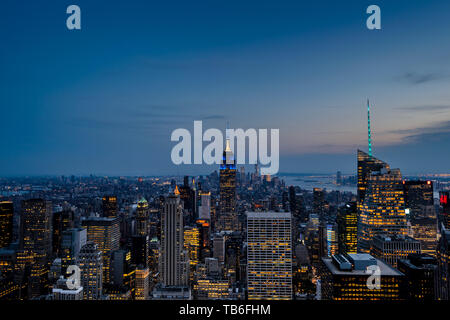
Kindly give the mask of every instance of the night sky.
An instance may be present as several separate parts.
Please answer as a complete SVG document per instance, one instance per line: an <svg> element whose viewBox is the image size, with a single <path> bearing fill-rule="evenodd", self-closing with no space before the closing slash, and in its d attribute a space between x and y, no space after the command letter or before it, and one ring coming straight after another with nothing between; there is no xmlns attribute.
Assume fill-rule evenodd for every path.
<svg viewBox="0 0 450 320"><path fill-rule="evenodd" d="M79 174L138 175L190 174L211 172L219 166L176 166L171 164L170 152L175 143L170 141L170 133L179 127L193 131L193 120L203 120L203 127L224 129L228 120L231 128L280 128L280 171L326 173L338 170L348 173L356 172L356 148L367 149L366 98L371 100L373 143L373 154L407 173L450 173L450 1L273 1L139 1L135 0L119 1L82 0L34 1L3 0L0 5L0 94L1 122L0 175ZM66 7L72 4L81 6L82 30L70 32L66 27ZM381 6L382 29L371 31L366 28L366 9L371 3Z"/></svg>

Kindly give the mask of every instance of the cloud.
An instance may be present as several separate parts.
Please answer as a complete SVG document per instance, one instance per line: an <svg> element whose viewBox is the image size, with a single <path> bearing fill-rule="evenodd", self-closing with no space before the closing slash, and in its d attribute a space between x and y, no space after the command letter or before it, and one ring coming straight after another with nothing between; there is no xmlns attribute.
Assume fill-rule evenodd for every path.
<svg viewBox="0 0 450 320"><path fill-rule="evenodd" d="M430 82L442 80L448 78L448 75L447 75L440 73L435 73L431 72L429 73L425 73L407 72L397 78L401 81L412 85L416 85L428 83Z"/></svg>

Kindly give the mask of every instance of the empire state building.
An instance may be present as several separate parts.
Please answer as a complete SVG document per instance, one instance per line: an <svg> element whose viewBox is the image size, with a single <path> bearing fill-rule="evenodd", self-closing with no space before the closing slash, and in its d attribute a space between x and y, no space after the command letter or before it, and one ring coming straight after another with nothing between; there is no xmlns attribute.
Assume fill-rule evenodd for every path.
<svg viewBox="0 0 450 320"><path fill-rule="evenodd" d="M226 147L223 154L222 162L220 166L220 209L221 213L236 213L236 168L234 156L230 146L230 141L228 138L226 141Z"/></svg>

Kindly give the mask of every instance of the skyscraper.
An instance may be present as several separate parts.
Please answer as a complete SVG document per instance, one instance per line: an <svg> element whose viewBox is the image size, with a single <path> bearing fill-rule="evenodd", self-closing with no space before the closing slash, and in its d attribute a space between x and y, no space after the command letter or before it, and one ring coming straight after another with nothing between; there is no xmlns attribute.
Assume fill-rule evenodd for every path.
<svg viewBox="0 0 450 320"><path fill-rule="evenodd" d="M162 208L161 217L161 241L160 264L160 270L161 282L166 286L181 286L187 284L187 255L184 248L183 208L180 199L180 194L177 187L176 187L173 193L166 198Z"/></svg>
<svg viewBox="0 0 450 320"><path fill-rule="evenodd" d="M230 213L236 213L236 169L234 156L232 151L230 147L230 141L228 138L226 141L226 147L223 154L222 162L220 166L220 208L221 214Z"/></svg>
<svg viewBox="0 0 450 320"><path fill-rule="evenodd" d="M436 282L435 280L437 268L437 263L435 258L426 254L411 254L405 259L398 260L397 269L405 275L404 290L406 294L406 298L409 300L426 300L430 301L435 300L436 294Z"/></svg>
<svg viewBox="0 0 450 320"><path fill-rule="evenodd" d="M120 231L119 220L118 218L96 217L89 217L89 218L82 220L82 225L87 228L87 240L97 244L99 250L102 252L103 260L104 277L103 282L108 284L110 281L110 265L112 252L119 249L120 243Z"/></svg>
<svg viewBox="0 0 450 320"><path fill-rule="evenodd" d="M291 237L291 214L285 212L281 213L273 212L247 212L247 268L248 300L288 300L292 299L292 260Z"/></svg>
<svg viewBox="0 0 450 320"><path fill-rule="evenodd" d="M357 150L357 196L358 204L361 205L364 200L365 195L369 178L372 171L378 171L383 168L390 169L388 164L383 161L376 158L360 150Z"/></svg>
<svg viewBox="0 0 450 320"><path fill-rule="evenodd" d="M11 244L13 235L13 221L14 207L12 201L1 201L0 204L0 248L9 246Z"/></svg>
<svg viewBox="0 0 450 320"><path fill-rule="evenodd" d="M149 231L149 213L148 202L143 197L142 199L138 201L136 212L136 233L139 235L143 236L148 235Z"/></svg>
<svg viewBox="0 0 450 320"><path fill-rule="evenodd" d="M81 276L81 285L83 288L84 296L84 300L96 300L100 299L102 295L103 283L102 278L103 270L102 257L102 253L99 249L97 244L93 242L87 242L81 249L78 258L78 264L80 268Z"/></svg>
<svg viewBox="0 0 450 320"><path fill-rule="evenodd" d="M441 191L440 194L440 204L442 209L441 214L441 218L440 220L441 222L447 230L450 230L450 191Z"/></svg>
<svg viewBox="0 0 450 320"><path fill-rule="evenodd" d="M388 166L378 171L372 171L367 178L367 187L363 202L361 203L358 230L358 252L370 253L371 243L375 235L381 233L389 235L407 235L407 227L403 189L402 178L399 168L390 170Z"/></svg>
<svg viewBox="0 0 450 320"><path fill-rule="evenodd" d="M104 196L102 199L102 206L103 216L108 218L112 218L117 217L117 197L113 195L108 195L110 196Z"/></svg>
<svg viewBox="0 0 450 320"><path fill-rule="evenodd" d="M29 281L29 285L31 297L37 297L47 292L48 284L49 259L52 249L51 219L52 211L51 202L41 199L31 199L22 201L22 209L21 224L22 232L20 249L18 260L22 260L24 267L29 266L31 270Z"/></svg>
<svg viewBox="0 0 450 320"><path fill-rule="evenodd" d="M400 259L405 259L411 254L421 254L421 245L419 241L410 237L406 236L402 236L394 235L389 236L381 234L377 234L372 241L371 252L372 256L381 260L385 262L394 267L397 267L397 261Z"/></svg>
<svg viewBox="0 0 450 320"><path fill-rule="evenodd" d="M437 280L437 298L440 300L450 300L450 230L443 229L441 232L441 237L438 244L437 249L437 259L438 263Z"/></svg>
<svg viewBox="0 0 450 320"><path fill-rule="evenodd" d="M136 270L135 294L135 300L148 300L149 298L149 283L150 273L148 267L143 268L139 266Z"/></svg>
<svg viewBox="0 0 450 320"><path fill-rule="evenodd" d="M322 299L327 300L402 300L404 296L401 290L401 286L405 278L403 274L382 261L375 258L368 254L355 254L343 255L339 254L329 258L322 258L323 267L321 269L321 287ZM380 288L369 288L368 283L369 275L366 270L371 266L377 266L380 274Z"/></svg>
<svg viewBox="0 0 450 320"><path fill-rule="evenodd" d="M337 222L338 226L338 249L339 253L347 253L349 254L353 253L357 253L357 211L356 202L349 202L338 210Z"/></svg>

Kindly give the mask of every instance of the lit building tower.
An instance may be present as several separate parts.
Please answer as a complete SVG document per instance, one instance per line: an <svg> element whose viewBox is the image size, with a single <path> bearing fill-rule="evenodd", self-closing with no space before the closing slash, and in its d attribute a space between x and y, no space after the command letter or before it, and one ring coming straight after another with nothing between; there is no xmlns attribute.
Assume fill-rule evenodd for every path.
<svg viewBox="0 0 450 320"><path fill-rule="evenodd" d="M150 273L148 267L143 268L139 266L136 270L135 293L135 300L148 300L149 298L149 287Z"/></svg>
<svg viewBox="0 0 450 320"><path fill-rule="evenodd" d="M358 229L358 252L370 253L371 243L375 235L381 233L389 235L407 235L407 223L406 219L402 177L399 169L389 169L387 167L371 173L368 179L367 188L363 203L361 204Z"/></svg>
<svg viewBox="0 0 450 320"><path fill-rule="evenodd" d="M378 171L385 167L389 171L389 165L383 161L376 158L360 150L357 150L357 164L358 168L357 173L357 190L358 208L363 203L366 192L367 185L370 175L372 171Z"/></svg>
<svg viewBox="0 0 450 320"><path fill-rule="evenodd" d="M445 229L450 230L450 192L448 191L441 191L440 194L440 204L442 208L441 215L441 219L440 223L444 224Z"/></svg>
<svg viewBox="0 0 450 320"><path fill-rule="evenodd" d="M149 231L149 209L148 202L143 197L142 199L138 201L136 212L136 233L141 236L145 236L148 235Z"/></svg>
<svg viewBox="0 0 450 320"><path fill-rule="evenodd" d="M164 286L182 286L187 284L187 255L184 249L183 207L180 198L180 192L176 186L174 192L167 197L162 207L161 218L161 242L160 265L160 271L161 281Z"/></svg>
<svg viewBox="0 0 450 320"><path fill-rule="evenodd" d="M102 271L103 267L102 260L102 252L98 249L98 245L93 242L87 242L81 249L78 256L78 264L80 268L81 274L81 286L83 287L84 295L84 300L98 300L101 298L103 285L102 278Z"/></svg>
<svg viewBox="0 0 450 320"><path fill-rule="evenodd" d="M339 208L337 217L338 231L338 249L339 253L343 254L345 253L350 254L357 253L357 213L356 202L348 202L344 207Z"/></svg>
<svg viewBox="0 0 450 320"><path fill-rule="evenodd" d="M437 219L433 196L433 185L432 181L426 181L416 180L414 181L404 181L404 187L406 215L410 224L411 230L411 236L415 239L420 241L422 246L422 253L430 254L430 255L435 256L436 252L437 238Z"/></svg>
<svg viewBox="0 0 450 320"><path fill-rule="evenodd" d="M387 236L382 234L378 234L372 239L371 253L374 257L384 261L385 262L394 267L397 267L397 263L399 259L405 259L411 254L421 254L421 245L419 241L410 237L406 236L399 236L395 235L391 236Z"/></svg>
<svg viewBox="0 0 450 320"><path fill-rule="evenodd" d="M226 143L226 147L223 153L222 163L220 166L220 208L221 214L230 213L236 213L236 169L234 156L230 146L230 141L227 137Z"/></svg>
<svg viewBox="0 0 450 320"><path fill-rule="evenodd" d="M119 249L120 243L120 231L119 220L118 218L94 217L90 217L83 220L82 225L87 228L87 240L96 243L103 256L103 266L104 274L103 283L110 283L111 256L112 252Z"/></svg>
<svg viewBox="0 0 450 320"><path fill-rule="evenodd" d="M7 247L11 244L12 240L13 232L13 221L14 207L12 201L1 201L0 204L0 248Z"/></svg>
<svg viewBox="0 0 450 320"><path fill-rule="evenodd" d="M22 260L26 266L27 263L31 268L31 274L29 279L29 283L31 290L31 297L36 297L46 293L48 285L47 279L49 268L49 259L52 249L51 240L52 242L51 225L52 206L51 202L41 199L31 199L22 201L22 207L21 226L22 230L21 245L21 251L18 255L18 260Z"/></svg>
<svg viewBox="0 0 450 320"><path fill-rule="evenodd" d="M112 218L117 217L117 197L112 195L108 196L104 196L102 199L102 206L103 216L105 217Z"/></svg>
<svg viewBox="0 0 450 320"><path fill-rule="evenodd" d="M291 238L291 214L284 212L247 212L247 268L248 300L288 300L292 299L292 261Z"/></svg>

